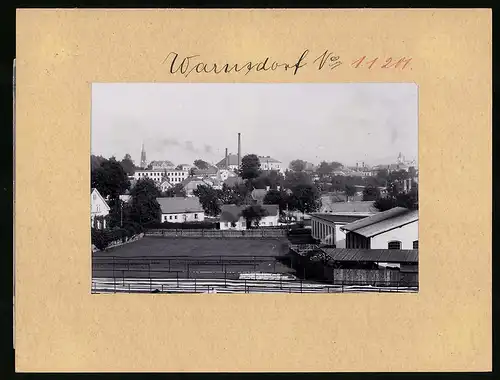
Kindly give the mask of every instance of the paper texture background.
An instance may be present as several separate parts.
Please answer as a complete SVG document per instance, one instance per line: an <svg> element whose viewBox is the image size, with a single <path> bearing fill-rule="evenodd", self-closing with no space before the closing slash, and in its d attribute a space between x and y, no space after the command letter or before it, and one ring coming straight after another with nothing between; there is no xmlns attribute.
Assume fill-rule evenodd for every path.
<svg viewBox="0 0 500 380"><path fill-rule="evenodd" d="M16 255L16 371L297 371L491 371L491 14L490 10L345 10L283 11L245 10L166 11L156 10L17 10L15 243ZM420 255L420 290L418 294L395 294L135 295L91 295L90 219L89 215L91 82L169 82L416 82L419 87ZM294 76L285 71L211 75L173 76L162 62L171 50L183 55L200 54L205 62L257 62L269 55L281 61L295 61L305 49L310 49L309 65ZM364 55L371 57L412 57L411 70L355 69L349 63ZM329 48L346 63L335 70L314 70L311 60Z"/></svg>

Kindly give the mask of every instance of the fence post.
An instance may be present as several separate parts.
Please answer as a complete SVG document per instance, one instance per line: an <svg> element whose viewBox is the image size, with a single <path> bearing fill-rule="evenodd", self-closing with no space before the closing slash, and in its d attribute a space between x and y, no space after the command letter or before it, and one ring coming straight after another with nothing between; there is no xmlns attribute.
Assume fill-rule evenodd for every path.
<svg viewBox="0 0 500 380"><path fill-rule="evenodd" d="M224 273L225 277L224 275L225 284L225 288L227 288L227 268L228 267L224 266Z"/></svg>
<svg viewBox="0 0 500 380"><path fill-rule="evenodd" d="M123 281L123 286L125 286L125 278L124 274L125 270L122 271Z"/></svg>
<svg viewBox="0 0 500 380"><path fill-rule="evenodd" d="M163 293L164 290L163 285L162 283L161 285L161 292Z"/></svg>
<svg viewBox="0 0 500 380"><path fill-rule="evenodd" d="M129 282L128 287L128 292L131 293L131 285Z"/></svg>
<svg viewBox="0 0 500 380"><path fill-rule="evenodd" d="M113 280L115 277L115 256L112 256L112 264L113 276Z"/></svg>
<svg viewBox="0 0 500 380"><path fill-rule="evenodd" d="M342 286L341 284L342 288L342 294L344 291L344 280L342 280Z"/></svg>
<svg viewBox="0 0 500 380"><path fill-rule="evenodd" d="M179 273L180 272L176 271L177 284L177 288L179 288Z"/></svg>
<svg viewBox="0 0 500 380"><path fill-rule="evenodd" d="M245 280L244 285L244 291L246 295L247 292L247 281L245 278L244 282Z"/></svg>
<svg viewBox="0 0 500 380"><path fill-rule="evenodd" d="M282 277L280 274L280 290L282 290Z"/></svg>
<svg viewBox="0 0 500 380"><path fill-rule="evenodd" d="M195 294L197 291L197 280L196 275L194 279L195 281Z"/></svg>
<svg viewBox="0 0 500 380"><path fill-rule="evenodd" d="M300 281L300 288L302 294L302 278Z"/></svg>

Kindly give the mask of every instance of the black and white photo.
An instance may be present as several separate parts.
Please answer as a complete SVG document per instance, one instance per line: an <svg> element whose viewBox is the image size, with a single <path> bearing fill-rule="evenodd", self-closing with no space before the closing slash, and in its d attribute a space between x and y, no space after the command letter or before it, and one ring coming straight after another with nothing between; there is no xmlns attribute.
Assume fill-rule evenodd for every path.
<svg viewBox="0 0 500 380"><path fill-rule="evenodd" d="M92 293L294 293L417 292L419 287L418 270L418 86L410 83L92 83L92 96L90 178L91 216Z"/></svg>

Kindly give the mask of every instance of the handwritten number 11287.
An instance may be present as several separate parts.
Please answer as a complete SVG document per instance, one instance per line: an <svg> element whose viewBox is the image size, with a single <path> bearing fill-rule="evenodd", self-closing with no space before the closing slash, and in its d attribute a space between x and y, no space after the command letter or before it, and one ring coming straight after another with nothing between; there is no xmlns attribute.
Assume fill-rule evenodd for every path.
<svg viewBox="0 0 500 380"><path fill-rule="evenodd" d="M371 69L376 67L386 69L399 69L403 70L408 67L412 59L412 58L403 57L398 59L395 59L391 57L385 59L378 57L372 57L362 56L356 60L351 63L351 66L355 68L366 68Z"/></svg>

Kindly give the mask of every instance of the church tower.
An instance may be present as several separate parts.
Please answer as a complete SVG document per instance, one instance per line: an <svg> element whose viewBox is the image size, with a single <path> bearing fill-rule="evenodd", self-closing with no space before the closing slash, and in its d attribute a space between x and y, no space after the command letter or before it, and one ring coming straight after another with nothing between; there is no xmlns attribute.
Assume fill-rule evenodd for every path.
<svg viewBox="0 0 500 380"><path fill-rule="evenodd" d="M147 167L146 152L144 147L144 143L142 144L141 159L141 168L145 168Z"/></svg>

